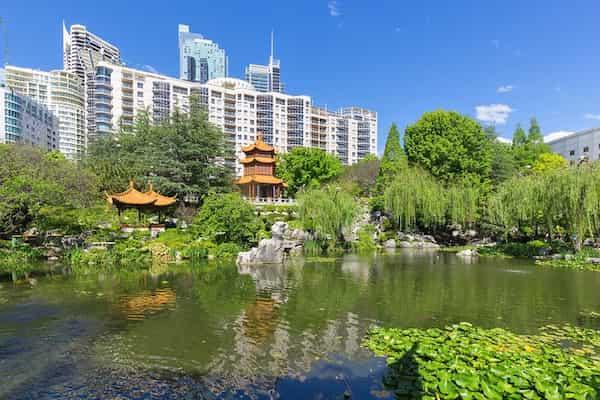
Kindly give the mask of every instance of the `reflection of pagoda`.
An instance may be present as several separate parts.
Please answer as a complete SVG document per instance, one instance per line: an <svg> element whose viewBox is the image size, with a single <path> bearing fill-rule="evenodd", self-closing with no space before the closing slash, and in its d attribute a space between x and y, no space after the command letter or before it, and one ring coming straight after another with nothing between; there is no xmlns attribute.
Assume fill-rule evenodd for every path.
<svg viewBox="0 0 600 400"><path fill-rule="evenodd" d="M241 148L246 157L241 162L244 167L244 172L242 177L233 182L240 187L243 196L247 198L281 198L283 194L283 188L288 186L280 179L274 176L275 172L275 149L263 141L263 135L258 133L256 142L247 146Z"/></svg>

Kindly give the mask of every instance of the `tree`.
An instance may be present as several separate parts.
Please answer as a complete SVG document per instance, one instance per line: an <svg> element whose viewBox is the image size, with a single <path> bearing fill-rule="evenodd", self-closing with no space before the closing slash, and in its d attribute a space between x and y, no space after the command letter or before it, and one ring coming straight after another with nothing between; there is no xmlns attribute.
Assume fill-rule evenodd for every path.
<svg viewBox="0 0 600 400"><path fill-rule="evenodd" d="M378 192L382 193L385 185L391 181L396 173L401 169L407 167L407 162L405 153L400 144L399 132L395 123L393 123L389 129L383 155L381 161L377 180L378 186Z"/></svg>
<svg viewBox="0 0 600 400"><path fill-rule="evenodd" d="M338 183L350 192L357 195L370 196L375 189L376 182L380 169L380 161L375 155L369 155L355 164L349 166L345 166L343 172L339 178Z"/></svg>
<svg viewBox="0 0 600 400"><path fill-rule="evenodd" d="M535 173L543 173L554 170L562 169L566 168L568 164L566 159L561 156L561 155L553 153L545 153L540 155L536 162L534 164L532 170Z"/></svg>
<svg viewBox="0 0 600 400"><path fill-rule="evenodd" d="M109 191L122 190L128 180L134 179L139 184L151 181L159 192L169 195L176 195L182 199L189 193L202 196L211 191L227 191L231 189L232 169L226 165L225 160L233 157L232 148L226 143L223 132L209 121L205 112L199 111L188 113L183 113L176 111L168 122L155 126L151 125L148 115L144 113L139 115L133 128L130 132L123 131L92 144L85 164L99 176L104 189Z"/></svg>
<svg viewBox="0 0 600 400"><path fill-rule="evenodd" d="M528 130L527 142L533 144L542 144L544 140L541 130L536 118L534 116L532 119L531 117L529 132Z"/></svg>
<svg viewBox="0 0 600 400"><path fill-rule="evenodd" d="M327 187L311 189L298 196L299 206L299 216L304 228L312 233L317 241L330 247L334 247L338 242L342 241L344 232L350 228L358 212L358 207L353 197L339 188L332 186L325 186Z"/></svg>
<svg viewBox="0 0 600 400"><path fill-rule="evenodd" d="M525 132L521 125L522 124L517 124L517 127L513 135L513 147L522 146L523 146L528 142L526 133Z"/></svg>
<svg viewBox="0 0 600 400"><path fill-rule="evenodd" d="M289 153L281 155L279 159L279 164L276 170L278 176L288 184L288 190L289 194L293 195L301 188L324 183L338 177L342 172L343 166L340 160L336 157L320 149L315 148L295 147Z"/></svg>
<svg viewBox="0 0 600 400"><path fill-rule="evenodd" d="M238 193L234 193L219 194L211 193L205 198L197 216L195 222L199 227L199 231L200 235L218 244L223 243L234 243L243 246L247 246L256 242L256 235L263 227L259 219L255 214L255 210L253 206L242 199Z"/></svg>
<svg viewBox="0 0 600 400"><path fill-rule="evenodd" d="M0 237L8 237L13 234L22 232L32 226L42 229L60 228L67 231L83 229L84 222L78 221L79 216L98 202L100 197L95 176L74 162L67 160L61 155L55 152L45 153L39 148L25 145L0 145L0 212ZM67 224L55 224L68 215L72 215Z"/></svg>
<svg viewBox="0 0 600 400"><path fill-rule="evenodd" d="M451 111L438 110L426 113L415 123L406 128L404 137L406 153L409 161L417 164L429 171L432 175L445 181L457 181L464 177L470 176L475 177L483 181L488 180L491 172L491 146L481 126L473 119Z"/></svg>
<svg viewBox="0 0 600 400"><path fill-rule="evenodd" d="M488 125L483 128L486 136L490 142L492 158L491 166L491 175L492 183L496 185L512 176L516 173L516 164L511 146L498 140L498 135L494 125Z"/></svg>

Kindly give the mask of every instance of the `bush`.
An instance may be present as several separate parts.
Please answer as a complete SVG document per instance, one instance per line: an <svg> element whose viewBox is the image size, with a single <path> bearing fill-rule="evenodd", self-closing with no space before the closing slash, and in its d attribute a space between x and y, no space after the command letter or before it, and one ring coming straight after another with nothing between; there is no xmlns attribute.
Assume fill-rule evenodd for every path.
<svg viewBox="0 0 600 400"><path fill-rule="evenodd" d="M374 252L377 248L373 238L375 232L375 228L372 224L367 224L361 228L358 232L358 241L353 244L355 251L361 254L365 254Z"/></svg>
<svg viewBox="0 0 600 400"><path fill-rule="evenodd" d="M214 255L216 259L229 259L236 258L239 252L242 250L240 246L234 243L222 243L216 247Z"/></svg>
<svg viewBox="0 0 600 400"><path fill-rule="evenodd" d="M244 247L256 243L256 233L263 229L261 221L255 214L255 210L253 206L242 199L238 193L229 193L227 194L211 194L205 198L204 202L195 221L198 226L199 232L201 236L217 244L226 243L234 243Z"/></svg>

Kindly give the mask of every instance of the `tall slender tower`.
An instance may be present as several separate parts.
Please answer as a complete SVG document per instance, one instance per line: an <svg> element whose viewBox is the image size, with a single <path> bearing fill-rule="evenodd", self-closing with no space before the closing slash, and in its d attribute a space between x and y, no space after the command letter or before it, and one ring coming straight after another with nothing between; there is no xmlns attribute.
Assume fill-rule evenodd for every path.
<svg viewBox="0 0 600 400"><path fill-rule="evenodd" d="M281 83L280 66L280 60L274 58L274 33L272 30L270 40L270 53L268 65L249 64L246 68L246 80L254 86L256 90L263 92L274 92L283 93L283 84Z"/></svg>

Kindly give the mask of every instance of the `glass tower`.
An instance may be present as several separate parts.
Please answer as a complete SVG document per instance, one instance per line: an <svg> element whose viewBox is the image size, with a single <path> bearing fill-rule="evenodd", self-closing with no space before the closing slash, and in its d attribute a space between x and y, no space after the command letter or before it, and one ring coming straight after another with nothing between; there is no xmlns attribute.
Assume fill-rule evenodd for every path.
<svg viewBox="0 0 600 400"><path fill-rule="evenodd" d="M227 77L228 73L228 60L224 49L222 49L215 43L199 34L191 33L188 25L179 25L179 36L180 78L185 80L204 83L212 79Z"/></svg>

